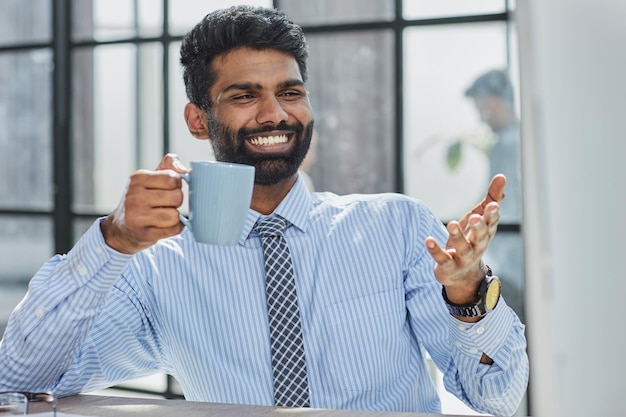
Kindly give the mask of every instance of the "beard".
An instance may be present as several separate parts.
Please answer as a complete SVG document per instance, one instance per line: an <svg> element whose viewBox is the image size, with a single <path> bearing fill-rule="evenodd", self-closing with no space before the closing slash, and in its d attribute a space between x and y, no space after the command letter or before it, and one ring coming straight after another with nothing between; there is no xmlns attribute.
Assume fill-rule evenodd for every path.
<svg viewBox="0 0 626 417"><path fill-rule="evenodd" d="M312 137L314 121L309 122L306 127L299 123L287 125L285 121L276 126L267 126L257 129L240 128L237 132L221 124L214 118L208 115L208 129L216 160L221 161L251 165L255 167L255 184L268 185L276 184L293 176L298 170L308 151ZM270 131L280 130L293 132L294 146L288 151L284 153L271 155L252 152L246 145L246 137Z"/></svg>

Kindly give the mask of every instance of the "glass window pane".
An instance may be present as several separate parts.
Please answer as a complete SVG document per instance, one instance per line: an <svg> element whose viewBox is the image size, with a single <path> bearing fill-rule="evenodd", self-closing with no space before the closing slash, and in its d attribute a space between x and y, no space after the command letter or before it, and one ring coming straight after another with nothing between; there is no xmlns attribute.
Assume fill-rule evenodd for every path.
<svg viewBox="0 0 626 417"><path fill-rule="evenodd" d="M507 68L507 39L505 23L489 23L410 28L405 32L405 96L404 156L406 193L424 200L442 220L456 219L483 197L490 177L489 150L496 137L490 126L482 122L479 113L465 92L477 77L489 70Z"/></svg>
<svg viewBox="0 0 626 417"><path fill-rule="evenodd" d="M0 174L3 178L12 180L0 181L0 208L19 208L49 210L52 206L52 149L51 130L52 116L51 112L52 88L52 56L50 50L40 49L22 52L10 52L0 53L0 153L3 157L3 161L0 165Z"/></svg>
<svg viewBox="0 0 626 417"><path fill-rule="evenodd" d="M389 21L394 19L395 13L394 1L384 0L344 0L340 1L334 0L287 0L280 3L280 7L297 23L303 25L346 23L374 21Z"/></svg>
<svg viewBox="0 0 626 417"><path fill-rule="evenodd" d="M38 42L47 42L51 40L52 25L51 0L0 0L0 46Z"/></svg>
<svg viewBox="0 0 626 417"><path fill-rule="evenodd" d="M318 137L316 151L316 160L309 172L316 190L331 191L341 194L356 192L360 193L393 191L395 187L394 174L394 154L395 150L393 77L394 73L393 59L394 41L392 31L366 31L350 33L314 34L307 36L310 50L308 87L315 114L315 124Z"/></svg>
<svg viewBox="0 0 626 417"><path fill-rule="evenodd" d="M72 37L79 40L91 39L98 40L106 40L139 36L144 37L157 36L162 33L163 19L163 7L162 2L153 0L79 0L72 3Z"/></svg>
<svg viewBox="0 0 626 417"><path fill-rule="evenodd" d="M82 217L74 220L73 223L72 233L73 239L73 244L75 244L93 224L96 221L97 217Z"/></svg>
<svg viewBox="0 0 626 417"><path fill-rule="evenodd" d="M245 1L235 0L214 0L207 2L192 0L178 0L169 2L170 13L169 20L170 25L169 30L171 34L185 34L190 30L205 16L210 12L219 9L235 5L242 4L271 7L272 5L272 0L249 0Z"/></svg>
<svg viewBox="0 0 626 417"><path fill-rule="evenodd" d="M505 11L506 5L506 0L448 0L444 1L428 0L404 0L403 5L403 12L405 19L416 19L435 18L466 15L475 15L497 13L501 13Z"/></svg>
<svg viewBox="0 0 626 417"><path fill-rule="evenodd" d="M162 51L160 44L145 44L140 46L123 44L78 50L74 56L74 82L73 89L74 123L73 128L75 201L74 206L77 211L108 213L116 207L129 175L139 167L155 168L162 156L162 73L161 69Z"/></svg>
<svg viewBox="0 0 626 417"><path fill-rule="evenodd" d="M26 293L28 281L38 271L41 266L53 253L52 223L50 219L41 217L15 216L0 216L0 272L0 336L3 334L10 314Z"/></svg>
<svg viewBox="0 0 626 417"><path fill-rule="evenodd" d="M0 284L20 284L27 283L47 259L54 254L52 231L52 222L49 218L29 216L6 215L0 215L0 266Z"/></svg>

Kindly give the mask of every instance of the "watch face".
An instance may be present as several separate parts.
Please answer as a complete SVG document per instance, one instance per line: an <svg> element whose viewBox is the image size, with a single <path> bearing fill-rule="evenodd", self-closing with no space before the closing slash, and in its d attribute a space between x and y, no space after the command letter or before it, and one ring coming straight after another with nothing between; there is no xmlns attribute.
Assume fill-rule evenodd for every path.
<svg viewBox="0 0 626 417"><path fill-rule="evenodd" d="M494 309L499 299L500 293L500 283L499 279L492 279L488 287L485 297L485 308L489 311Z"/></svg>

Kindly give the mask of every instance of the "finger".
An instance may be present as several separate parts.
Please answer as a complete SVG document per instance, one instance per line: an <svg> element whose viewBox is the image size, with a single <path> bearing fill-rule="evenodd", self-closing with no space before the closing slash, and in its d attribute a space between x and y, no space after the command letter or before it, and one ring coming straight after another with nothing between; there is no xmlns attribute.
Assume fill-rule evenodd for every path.
<svg viewBox="0 0 626 417"><path fill-rule="evenodd" d="M145 215L153 216L158 213L152 212L153 209L166 208L177 210L183 203L183 194L181 189L166 190L156 189L144 189L140 192L129 192L126 197L125 202L125 210L127 214L135 214L139 216Z"/></svg>
<svg viewBox="0 0 626 417"><path fill-rule="evenodd" d="M467 256L472 250L471 243L466 236L464 231L461 227L460 223L455 221L448 222L447 228L449 233L449 237L446 246L447 250L453 249L457 258Z"/></svg>
<svg viewBox="0 0 626 417"><path fill-rule="evenodd" d="M184 173L189 172L189 169L185 167L183 163L182 163L177 155L173 153L167 153L163 158L159 164L156 170L165 170L170 169L180 173Z"/></svg>
<svg viewBox="0 0 626 417"><path fill-rule="evenodd" d="M135 213L131 221L128 222L128 226L138 230L145 229L168 229L179 225L179 213L176 208L168 207L157 207Z"/></svg>
<svg viewBox="0 0 626 417"><path fill-rule="evenodd" d="M174 208L155 208L147 210L137 211L127 215L125 228L129 237L135 246L142 248L150 246L161 239L173 236L181 232L183 227L179 220L179 212Z"/></svg>
<svg viewBox="0 0 626 417"><path fill-rule="evenodd" d="M460 222L464 228L471 214L478 214L482 215L485 214L485 209L487 205L493 202L498 203L504 199L504 190L506 182L506 177L502 174L497 174L492 179L489 185L486 195L480 203L478 204L460 220Z"/></svg>
<svg viewBox="0 0 626 417"><path fill-rule="evenodd" d="M485 216L485 221L487 225L489 231L490 239L491 239L496 235L500 218L499 204L493 202L488 205L486 209L487 213Z"/></svg>
<svg viewBox="0 0 626 417"><path fill-rule="evenodd" d="M486 214L482 216L474 214L468 219L467 238L471 244L473 249L472 256L477 257L482 257L488 246L496 234L498 225L499 218L498 203L492 202L486 207Z"/></svg>
<svg viewBox="0 0 626 417"><path fill-rule="evenodd" d="M502 201L504 198L504 191L506 183L506 177L502 174L496 174L492 179L489 184L487 194L485 198L487 202L485 205L493 201L498 202Z"/></svg>
<svg viewBox="0 0 626 417"><path fill-rule="evenodd" d="M425 241L425 245L428 251L438 265L446 265L454 262L452 256L443 248L442 248L434 237L428 237Z"/></svg>
<svg viewBox="0 0 626 417"><path fill-rule="evenodd" d="M437 241L432 237L428 237L425 241L425 245L428 251L435 261L436 263L434 270L435 277L441 284L445 285L453 280L458 271L457 259L454 256L454 249L447 250L441 247Z"/></svg>
<svg viewBox="0 0 626 417"><path fill-rule="evenodd" d="M146 170L139 170L131 175L129 186L129 192L137 192L146 189L168 190L179 189L182 187L182 180L179 174L169 169L165 170L152 171Z"/></svg>
<svg viewBox="0 0 626 417"><path fill-rule="evenodd" d="M470 217L468 226L467 237L473 248L475 254L482 254L488 245L493 235L490 228L485 221L485 217L475 214Z"/></svg>
<svg viewBox="0 0 626 417"><path fill-rule="evenodd" d="M485 216L484 214L485 221L488 226L497 226L499 222L500 218L499 204L495 202L491 202L486 206L485 211Z"/></svg>

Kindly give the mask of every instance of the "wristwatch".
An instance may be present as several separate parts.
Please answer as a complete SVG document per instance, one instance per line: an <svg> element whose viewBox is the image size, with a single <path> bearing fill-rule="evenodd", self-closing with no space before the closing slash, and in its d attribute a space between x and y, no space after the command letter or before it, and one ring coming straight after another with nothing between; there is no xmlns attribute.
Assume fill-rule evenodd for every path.
<svg viewBox="0 0 626 417"><path fill-rule="evenodd" d="M476 301L468 304L461 305L450 302L446 294L445 285L442 289L442 295L449 311L453 316L468 317L481 317L493 310L496 306L500 297L501 285L500 280L497 276L493 276L490 268L486 266L487 271L484 278L479 287Z"/></svg>

